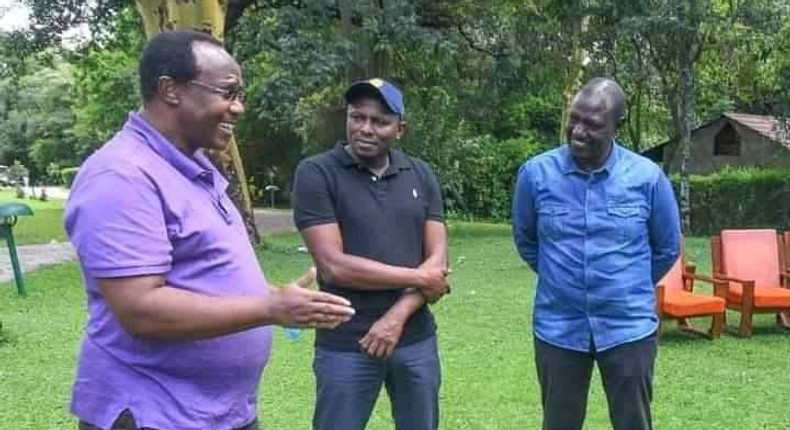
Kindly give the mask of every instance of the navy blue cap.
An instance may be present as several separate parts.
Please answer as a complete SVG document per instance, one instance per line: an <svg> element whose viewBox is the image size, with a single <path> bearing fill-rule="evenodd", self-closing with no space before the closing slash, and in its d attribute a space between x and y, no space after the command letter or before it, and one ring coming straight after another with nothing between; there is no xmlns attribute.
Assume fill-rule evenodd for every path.
<svg viewBox="0 0 790 430"><path fill-rule="evenodd" d="M372 78L354 82L346 91L344 98L348 104L359 95L363 93L368 93L372 92L380 95L383 100L391 111L403 118L405 113L402 93L395 85L385 80L378 78Z"/></svg>

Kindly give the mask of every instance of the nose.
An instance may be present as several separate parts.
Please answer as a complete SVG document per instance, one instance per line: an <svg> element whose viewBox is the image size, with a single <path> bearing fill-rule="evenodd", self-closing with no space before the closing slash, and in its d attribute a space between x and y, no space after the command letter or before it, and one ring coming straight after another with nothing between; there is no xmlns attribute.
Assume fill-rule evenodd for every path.
<svg viewBox="0 0 790 430"><path fill-rule="evenodd" d="M571 134L573 138L582 138L586 137L586 131L582 125L578 123L573 125L571 130Z"/></svg>
<svg viewBox="0 0 790 430"><path fill-rule="evenodd" d="M372 121L369 119L365 119L360 126L360 132L364 133L365 134L372 134L373 132Z"/></svg>
<svg viewBox="0 0 790 430"><path fill-rule="evenodd" d="M229 107L230 112L235 115L240 115L244 113L245 111L245 106L243 101L238 97L235 97Z"/></svg>

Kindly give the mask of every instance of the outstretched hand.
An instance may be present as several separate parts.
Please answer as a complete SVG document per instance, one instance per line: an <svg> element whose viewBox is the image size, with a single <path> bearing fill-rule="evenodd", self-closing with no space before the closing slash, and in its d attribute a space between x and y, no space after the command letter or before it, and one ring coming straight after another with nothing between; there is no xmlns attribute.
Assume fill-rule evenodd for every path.
<svg viewBox="0 0 790 430"><path fill-rule="evenodd" d="M273 318L278 325L294 327L332 329L345 322L349 321L354 314L354 310L349 301L344 298L328 293L316 291L309 289L316 279L316 270L313 266L302 276L283 287L273 289L273 296L271 313Z"/></svg>

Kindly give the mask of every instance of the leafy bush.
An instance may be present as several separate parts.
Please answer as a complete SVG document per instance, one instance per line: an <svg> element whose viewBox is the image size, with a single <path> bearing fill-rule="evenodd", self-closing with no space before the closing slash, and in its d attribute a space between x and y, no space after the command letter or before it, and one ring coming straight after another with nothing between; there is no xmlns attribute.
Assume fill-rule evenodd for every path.
<svg viewBox="0 0 790 430"><path fill-rule="evenodd" d="M77 173L79 168L77 167L70 167L61 169L60 173L62 182L66 187L70 188Z"/></svg>
<svg viewBox="0 0 790 430"><path fill-rule="evenodd" d="M685 234L698 235L706 235L718 234L722 229L733 228L773 228L782 231L790 228L790 170L748 168L750 169L727 169L714 175L690 176L691 217L691 231ZM679 196L679 178L673 176L671 179L677 195Z"/></svg>
<svg viewBox="0 0 790 430"><path fill-rule="evenodd" d="M448 213L456 216L468 218L502 220L509 218L511 209L511 198L517 170L525 160L541 151L540 145L530 137L517 138L499 141L487 136L463 140L457 144L453 156L452 175L454 180L442 180L443 193L445 197L445 205Z"/></svg>
<svg viewBox="0 0 790 430"><path fill-rule="evenodd" d="M57 185L62 185L62 177L61 172L62 168L56 163L50 162L46 169L46 179L50 184Z"/></svg>

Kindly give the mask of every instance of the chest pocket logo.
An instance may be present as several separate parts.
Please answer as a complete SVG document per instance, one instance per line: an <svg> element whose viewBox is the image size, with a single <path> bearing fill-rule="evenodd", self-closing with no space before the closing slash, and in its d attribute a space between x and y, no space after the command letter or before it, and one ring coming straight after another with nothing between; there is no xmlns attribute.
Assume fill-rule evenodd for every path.
<svg viewBox="0 0 790 430"><path fill-rule="evenodd" d="M562 224L566 222L570 211L569 207L558 205L549 205L538 209L538 235L554 240L560 239L563 231Z"/></svg>
<svg viewBox="0 0 790 430"><path fill-rule="evenodd" d="M647 209L643 205L637 204L629 204L613 203L611 202L607 204L607 213L613 223L613 227L617 229L616 236L620 241L627 242L631 241L639 237L646 232Z"/></svg>

